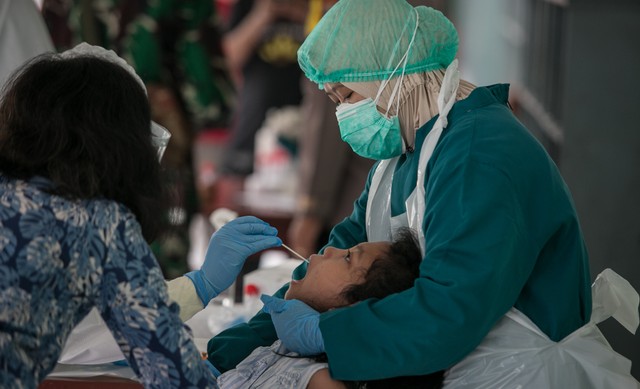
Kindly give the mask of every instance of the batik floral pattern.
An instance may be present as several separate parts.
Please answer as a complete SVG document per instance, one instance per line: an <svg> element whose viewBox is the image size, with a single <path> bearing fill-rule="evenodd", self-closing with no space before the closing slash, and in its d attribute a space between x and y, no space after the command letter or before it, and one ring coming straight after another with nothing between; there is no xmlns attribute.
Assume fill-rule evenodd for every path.
<svg viewBox="0 0 640 389"><path fill-rule="evenodd" d="M81 321L93 306L97 307L133 369L147 388L164 388L215 387L215 380L191 341L188 329L178 318L178 305L169 301L162 273L142 234L135 216L124 206L106 199L72 200L49 194L51 184L42 178L35 178L29 181L16 180L0 175L0 367L0 388L35 388L55 366L67 338L75 325Z"/></svg>

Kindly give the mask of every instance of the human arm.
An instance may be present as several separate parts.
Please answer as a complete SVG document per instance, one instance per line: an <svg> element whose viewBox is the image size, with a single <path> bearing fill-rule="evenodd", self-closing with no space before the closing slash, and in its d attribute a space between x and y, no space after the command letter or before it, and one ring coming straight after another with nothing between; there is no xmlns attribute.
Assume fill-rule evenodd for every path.
<svg viewBox="0 0 640 389"><path fill-rule="evenodd" d="M290 1L284 2L276 0L255 0L252 5L251 9L242 20L237 23L223 38L222 45L228 65L232 71L240 71L248 61L263 38L265 33L275 20L282 18L292 20L298 20L302 23L306 14L306 9L301 6L302 2L298 1ZM242 2L237 6L243 6L248 2Z"/></svg>
<svg viewBox="0 0 640 389"><path fill-rule="evenodd" d="M140 232L140 228L133 216L129 214L124 217L115 230L113 236L107 244L107 259L103 267L102 283L96 305L130 365L146 388L165 387L215 387L214 374L202 359L191 338L188 328L184 326L178 315L179 308L177 304L170 302L161 270Z"/></svg>
<svg viewBox="0 0 640 389"><path fill-rule="evenodd" d="M228 32L222 37L222 47L228 65L232 72L239 72L249 59L258 45L273 19L268 6L270 0L264 1L255 1L250 11ZM247 2L240 2L235 6L234 13L240 13L239 7L244 6ZM241 16L233 15L236 20Z"/></svg>
<svg viewBox="0 0 640 389"><path fill-rule="evenodd" d="M191 272L186 275L167 282L169 297L180 306L180 318L185 321L204 308L215 295L229 287L234 281L241 270L245 260L250 256L262 250L282 244L277 236L277 230L261 220L250 216L244 216L236 219L226 224L211 237L205 256L205 260L200 270ZM208 287L207 278L216 283L216 287Z"/></svg>
<svg viewBox="0 0 640 389"><path fill-rule="evenodd" d="M328 367L323 369L319 370L313 374L307 386L307 389L347 389L347 386L341 381L335 380L330 376Z"/></svg>
<svg viewBox="0 0 640 389"><path fill-rule="evenodd" d="M223 373L234 368L256 348L271 345L277 338L277 336L270 317L267 313L260 311L246 323L241 323L223 331L208 341L207 351L209 361ZM273 295L283 298L288 287L287 283Z"/></svg>
<svg viewBox="0 0 640 389"><path fill-rule="evenodd" d="M194 284L189 278L182 276L183 277L178 277L172 280L167 281L167 291L171 300L179 305L180 309L180 318L184 323L197 313L203 310L203 304L196 291Z"/></svg>

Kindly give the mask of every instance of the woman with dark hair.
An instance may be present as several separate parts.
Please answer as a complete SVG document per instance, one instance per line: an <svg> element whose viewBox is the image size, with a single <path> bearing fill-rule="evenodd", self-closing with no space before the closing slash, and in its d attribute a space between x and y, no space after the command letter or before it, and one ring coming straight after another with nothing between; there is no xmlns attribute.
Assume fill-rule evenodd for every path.
<svg viewBox="0 0 640 389"><path fill-rule="evenodd" d="M308 270L304 278L292 281L284 299L301 301L321 313L361 302L366 304L412 287L419 274L421 254L417 238L410 228L400 228L391 242L363 242L349 249L326 248L323 253L310 256ZM427 375L371 381L336 381L329 376L326 354L313 357L302 357L288 349L278 340L268 347L258 347L234 369L219 376L219 384L221 389L244 389L258 387L277 387L318 389L341 388L411 388L432 389L441 388L444 372L440 371ZM373 299L367 303L363 300ZM362 348L369 347L363 343Z"/></svg>
<svg viewBox="0 0 640 389"><path fill-rule="evenodd" d="M35 388L54 367L70 332L95 306L117 341L125 357L145 387L216 387L215 372L201 357L178 315L178 306L169 299L162 273L148 245L154 238L161 224L159 208L164 200L158 160L169 136L167 131L152 123L144 85L131 68L111 51L85 44L65 53L43 55L25 65L8 83L0 101L0 388ZM185 276L206 305L211 297L231 284L249 254L281 244L274 228L256 218L244 217L229 223L212 236L204 267Z"/></svg>

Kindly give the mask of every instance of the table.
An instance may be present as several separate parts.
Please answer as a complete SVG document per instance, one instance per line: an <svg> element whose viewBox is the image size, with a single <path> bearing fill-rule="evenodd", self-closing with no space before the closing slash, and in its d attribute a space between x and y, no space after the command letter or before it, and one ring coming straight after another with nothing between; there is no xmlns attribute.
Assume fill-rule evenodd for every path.
<svg viewBox="0 0 640 389"><path fill-rule="evenodd" d="M38 386L38 389L143 389L143 386L139 382L123 378L104 376L98 376L94 377L82 378L60 377L52 377L48 378Z"/></svg>

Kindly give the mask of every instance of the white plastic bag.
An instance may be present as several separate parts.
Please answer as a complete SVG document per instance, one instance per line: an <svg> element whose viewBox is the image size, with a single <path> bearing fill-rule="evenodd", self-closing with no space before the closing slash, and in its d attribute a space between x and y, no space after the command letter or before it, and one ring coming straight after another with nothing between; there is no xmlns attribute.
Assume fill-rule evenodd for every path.
<svg viewBox="0 0 640 389"><path fill-rule="evenodd" d="M552 341L525 315L513 308L502 318L473 352L449 370L445 378L445 388L492 388L566 388L638 389L640 385L630 374L631 362L613 350L598 328L596 324L612 316L631 332L635 334L639 321L638 307L639 295L628 282L610 269L605 269L592 285L593 311L591 321L559 342Z"/></svg>

